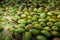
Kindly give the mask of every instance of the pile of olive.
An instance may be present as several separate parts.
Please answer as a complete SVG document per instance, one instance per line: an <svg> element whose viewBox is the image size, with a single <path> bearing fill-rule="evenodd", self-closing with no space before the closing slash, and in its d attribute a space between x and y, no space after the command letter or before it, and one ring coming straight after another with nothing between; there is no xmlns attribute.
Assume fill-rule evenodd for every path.
<svg viewBox="0 0 60 40"><path fill-rule="evenodd" d="M39 1L35 0L31 1L33 0L26 1L28 0L23 1L25 0L20 1L16 0L15 1L13 0L7 1L9 0L5 0L1 2L0 5L0 40L47 40L52 36L56 37L60 37L60 4L59 6L60 2L59 0L58 1L54 0L55 1L47 0L49 1L45 0L44 1L42 0L37 0Z"/></svg>

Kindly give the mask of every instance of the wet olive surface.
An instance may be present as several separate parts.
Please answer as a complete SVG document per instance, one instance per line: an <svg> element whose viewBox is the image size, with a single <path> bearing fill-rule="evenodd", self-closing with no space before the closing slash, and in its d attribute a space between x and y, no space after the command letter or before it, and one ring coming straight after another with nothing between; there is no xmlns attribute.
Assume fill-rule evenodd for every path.
<svg viewBox="0 0 60 40"><path fill-rule="evenodd" d="M53 1L49 0L37 0L39 1L35 0L31 1L33 0L3 0L1 1L0 2L0 40L60 40L60 0L51 0Z"/></svg>

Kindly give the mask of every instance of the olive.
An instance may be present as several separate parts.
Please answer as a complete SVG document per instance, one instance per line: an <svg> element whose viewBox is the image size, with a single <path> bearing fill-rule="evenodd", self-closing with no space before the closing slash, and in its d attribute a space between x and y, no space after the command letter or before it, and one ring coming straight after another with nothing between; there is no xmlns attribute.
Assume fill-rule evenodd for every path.
<svg viewBox="0 0 60 40"><path fill-rule="evenodd" d="M37 35L36 38L36 40L47 40L47 38L42 35Z"/></svg>

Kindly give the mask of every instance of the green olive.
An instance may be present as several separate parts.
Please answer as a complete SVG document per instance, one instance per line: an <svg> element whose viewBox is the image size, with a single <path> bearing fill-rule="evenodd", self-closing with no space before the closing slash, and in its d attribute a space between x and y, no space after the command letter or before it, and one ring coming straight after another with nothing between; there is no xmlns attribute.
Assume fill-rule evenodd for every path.
<svg viewBox="0 0 60 40"><path fill-rule="evenodd" d="M20 24L17 25L17 27L21 28L19 27L24 28L26 27L26 25L22 23Z"/></svg>
<svg viewBox="0 0 60 40"><path fill-rule="evenodd" d="M30 23L32 23L32 21L33 20L29 19L27 21L28 25Z"/></svg>
<svg viewBox="0 0 60 40"><path fill-rule="evenodd" d="M21 18L19 17L21 16L16 15L13 17L14 22L15 21Z"/></svg>
<svg viewBox="0 0 60 40"><path fill-rule="evenodd" d="M15 29L15 32L18 33L24 33L25 31L26 30L22 28L19 28Z"/></svg>
<svg viewBox="0 0 60 40"><path fill-rule="evenodd" d="M26 17L26 14L22 14L21 17L24 17L22 18Z"/></svg>
<svg viewBox="0 0 60 40"><path fill-rule="evenodd" d="M39 23L36 21L31 23L34 24L32 25L37 24Z"/></svg>
<svg viewBox="0 0 60 40"><path fill-rule="evenodd" d="M37 17L32 17L32 21L37 21Z"/></svg>
<svg viewBox="0 0 60 40"><path fill-rule="evenodd" d="M53 12L51 11L46 14L52 16L53 14Z"/></svg>
<svg viewBox="0 0 60 40"><path fill-rule="evenodd" d="M36 11L40 14L40 12L44 11L43 10L42 8L44 7L38 7L40 8Z"/></svg>
<svg viewBox="0 0 60 40"><path fill-rule="evenodd" d="M37 29L42 29L44 27L40 26L40 24L34 24L33 27Z"/></svg>
<svg viewBox="0 0 60 40"><path fill-rule="evenodd" d="M2 40L12 40L12 37L9 35L5 36L6 37Z"/></svg>
<svg viewBox="0 0 60 40"><path fill-rule="evenodd" d="M60 18L60 15L58 15L57 18Z"/></svg>
<svg viewBox="0 0 60 40"><path fill-rule="evenodd" d="M56 19L49 19L50 22L56 22Z"/></svg>
<svg viewBox="0 0 60 40"><path fill-rule="evenodd" d="M38 22L46 22L46 20L44 19L38 19Z"/></svg>
<svg viewBox="0 0 60 40"><path fill-rule="evenodd" d="M47 38L45 36L41 35L37 35L36 38L36 40L47 40Z"/></svg>
<svg viewBox="0 0 60 40"><path fill-rule="evenodd" d="M2 40L3 36L4 36L2 31L1 33L0 31L0 40Z"/></svg>
<svg viewBox="0 0 60 40"><path fill-rule="evenodd" d="M45 30L41 30L41 33L47 37L50 37L52 35L48 32L50 31Z"/></svg>
<svg viewBox="0 0 60 40"><path fill-rule="evenodd" d="M7 30L10 32L14 32L15 30L16 29L12 27Z"/></svg>
<svg viewBox="0 0 60 40"><path fill-rule="evenodd" d="M58 27L56 26L52 26L51 29L54 30L58 30Z"/></svg>
<svg viewBox="0 0 60 40"><path fill-rule="evenodd" d="M39 24L42 26L46 26L45 22L40 22Z"/></svg>
<svg viewBox="0 0 60 40"><path fill-rule="evenodd" d="M31 16L27 16L28 20L29 19L33 18Z"/></svg>
<svg viewBox="0 0 60 40"><path fill-rule="evenodd" d="M43 19L46 17L46 13L40 13L40 18Z"/></svg>
<svg viewBox="0 0 60 40"><path fill-rule="evenodd" d="M51 31L50 27L48 26L47 26L42 29L44 30Z"/></svg>
<svg viewBox="0 0 60 40"><path fill-rule="evenodd" d="M31 32L25 32L23 36L23 40L31 40L32 39L32 35Z"/></svg>
<svg viewBox="0 0 60 40"><path fill-rule="evenodd" d="M29 30L33 28L33 25L32 24L28 24L25 28L27 30Z"/></svg>
<svg viewBox="0 0 60 40"><path fill-rule="evenodd" d="M54 22L54 26L60 27L60 22L56 22L55 24Z"/></svg>
<svg viewBox="0 0 60 40"><path fill-rule="evenodd" d="M33 29L28 30L34 35L40 34L40 30L34 29Z"/></svg>
<svg viewBox="0 0 60 40"><path fill-rule="evenodd" d="M51 31L51 34L54 36L58 36L58 33L60 32L56 31Z"/></svg>
<svg viewBox="0 0 60 40"><path fill-rule="evenodd" d="M52 26L54 24L51 22L47 22L48 27L49 26Z"/></svg>
<svg viewBox="0 0 60 40"><path fill-rule="evenodd" d="M47 20L51 19L52 17L51 16L47 16L46 19Z"/></svg>
<svg viewBox="0 0 60 40"><path fill-rule="evenodd" d="M26 21L24 19L20 19L19 21L18 19L18 23L21 23L26 24Z"/></svg>
<svg viewBox="0 0 60 40"><path fill-rule="evenodd" d="M59 10L55 12L55 14L60 15L60 11Z"/></svg>

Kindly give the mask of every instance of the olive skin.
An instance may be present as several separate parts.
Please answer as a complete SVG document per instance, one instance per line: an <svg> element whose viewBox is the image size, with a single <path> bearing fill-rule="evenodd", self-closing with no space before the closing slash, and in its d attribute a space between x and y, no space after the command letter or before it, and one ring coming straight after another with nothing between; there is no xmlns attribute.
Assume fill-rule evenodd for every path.
<svg viewBox="0 0 60 40"><path fill-rule="evenodd" d="M31 32L25 32L23 36L23 40L31 40L32 39L32 35Z"/></svg>
<svg viewBox="0 0 60 40"><path fill-rule="evenodd" d="M34 35L40 34L40 30L34 29L33 29L28 30Z"/></svg>
<svg viewBox="0 0 60 40"><path fill-rule="evenodd" d="M47 37L50 37L52 35L48 32L50 31L45 30L41 30L41 33Z"/></svg>
<svg viewBox="0 0 60 40"><path fill-rule="evenodd" d="M12 40L12 37L9 35L5 36L6 37L2 40Z"/></svg>
<svg viewBox="0 0 60 40"><path fill-rule="evenodd" d="M55 36L60 37L60 0L0 0L0 40L49 40L47 39L51 40L53 39L48 39L53 36L53 37L57 37Z"/></svg>
<svg viewBox="0 0 60 40"><path fill-rule="evenodd" d="M22 28L18 28L14 31L17 33L24 33L25 31L26 30Z"/></svg>
<svg viewBox="0 0 60 40"><path fill-rule="evenodd" d="M37 35L36 38L36 40L48 40L43 36L41 35Z"/></svg>

